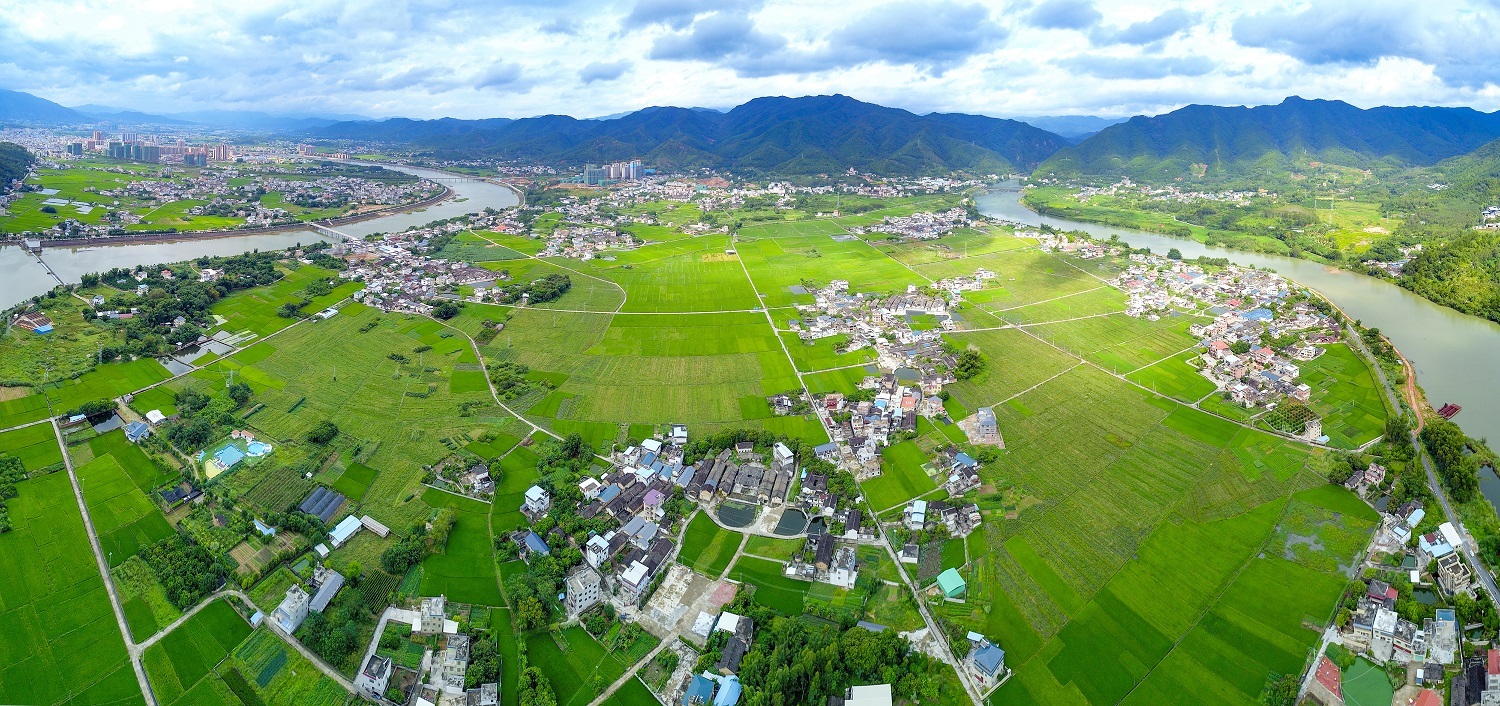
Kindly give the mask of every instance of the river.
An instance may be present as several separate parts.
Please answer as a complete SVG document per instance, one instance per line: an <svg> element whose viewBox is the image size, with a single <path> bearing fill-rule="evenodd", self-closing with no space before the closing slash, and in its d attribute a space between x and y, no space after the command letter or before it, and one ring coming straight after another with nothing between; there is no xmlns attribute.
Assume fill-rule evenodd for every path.
<svg viewBox="0 0 1500 706"><path fill-rule="evenodd" d="M1081 230L1104 240L1113 235L1135 247L1148 247L1161 254L1175 247L1187 258L1205 256L1228 259L1235 263L1270 269L1315 290L1368 327L1378 327L1416 368L1417 380L1435 407L1451 402L1464 408L1455 420L1471 436L1500 440L1500 325L1431 302L1389 282L1304 260L1205 245L1193 240L1135 230L1040 216L1020 203L1019 191L996 189L976 198L977 210L986 215L1020 223L1043 224L1066 230Z"/></svg>
<svg viewBox="0 0 1500 706"><path fill-rule="evenodd" d="M328 237L312 229L266 234L206 238L157 243L145 243L44 249L42 257L65 282L77 282L84 274L116 268L175 262L206 256L228 256L256 250L279 250L298 244L326 241ZM520 203L517 194L507 187L487 182L472 181L448 184L455 196L443 202L411 213L400 213L337 227L339 231L355 236L363 236L378 232L397 232L409 227L480 211L487 207L506 208ZM17 245L2 245L0 249L0 310L32 297L50 290L56 283L36 258ZM384 165L388 168L419 176L436 178L454 175L429 169Z"/></svg>

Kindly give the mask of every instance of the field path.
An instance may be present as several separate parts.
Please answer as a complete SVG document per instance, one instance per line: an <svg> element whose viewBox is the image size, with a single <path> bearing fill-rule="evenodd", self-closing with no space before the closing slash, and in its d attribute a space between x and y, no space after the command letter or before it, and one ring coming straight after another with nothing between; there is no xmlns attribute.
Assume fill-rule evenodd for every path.
<svg viewBox="0 0 1500 706"><path fill-rule="evenodd" d="M122 637L128 653L128 657L144 698L148 706L156 706L157 702L143 667L140 657L144 649L133 642L118 594L116 590L108 564L90 517L80 483L77 477L59 425L52 418L51 423L57 441L62 451L66 469L102 579L105 587Z"/></svg>
<svg viewBox="0 0 1500 706"><path fill-rule="evenodd" d="M917 605L927 628L939 651L939 657L949 665L957 675L961 684L976 706L984 702L982 696L966 675L959 662L954 656L944 634L920 597L920 593L917 588L903 572L902 577L913 596L917 598ZM795 360L791 355L782 336L777 335L776 338L793 369L808 400L812 399L802 372L797 369ZM737 257L756 297L757 301L763 301L743 259ZM880 542L896 566L900 565L899 558L887 539L882 538ZM775 322L768 308L763 308L764 316L774 333L776 329ZM897 260L891 258L903 267L931 282L929 278L921 275ZM817 410L819 421L824 419L824 410ZM736 235L731 233L731 244L736 243ZM856 478L862 495L864 495L863 487ZM745 542L749 541L747 532ZM742 541L741 551L744 545Z"/></svg>

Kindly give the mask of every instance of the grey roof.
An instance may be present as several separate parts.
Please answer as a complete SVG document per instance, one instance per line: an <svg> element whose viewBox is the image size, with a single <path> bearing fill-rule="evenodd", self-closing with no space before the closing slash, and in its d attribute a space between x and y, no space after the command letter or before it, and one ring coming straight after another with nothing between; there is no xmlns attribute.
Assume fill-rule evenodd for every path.
<svg viewBox="0 0 1500 706"><path fill-rule="evenodd" d="M346 500L343 495L319 485L299 507L302 512L316 516L325 523L335 516Z"/></svg>
<svg viewBox="0 0 1500 706"><path fill-rule="evenodd" d="M344 584L344 577L336 571L329 571L327 577L309 603L309 609L322 613Z"/></svg>

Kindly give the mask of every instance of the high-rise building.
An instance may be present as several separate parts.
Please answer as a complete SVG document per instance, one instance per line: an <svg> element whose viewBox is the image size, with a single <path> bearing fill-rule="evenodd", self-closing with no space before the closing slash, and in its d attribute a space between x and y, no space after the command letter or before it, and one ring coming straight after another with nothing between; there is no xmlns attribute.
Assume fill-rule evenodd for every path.
<svg viewBox="0 0 1500 706"><path fill-rule="evenodd" d="M298 145L298 151L301 156L314 156L316 153L314 146L307 144Z"/></svg>
<svg viewBox="0 0 1500 706"><path fill-rule="evenodd" d="M630 180L640 180L644 175L644 171L642 163L638 160L632 160L627 166L625 179Z"/></svg>
<svg viewBox="0 0 1500 706"><path fill-rule="evenodd" d="M150 163L156 163L160 161L161 153L161 149L159 145L150 144L142 146L142 155L139 160Z"/></svg>
<svg viewBox="0 0 1500 706"><path fill-rule="evenodd" d="M104 133L100 130L93 131L92 139L97 142L104 140Z"/></svg>
<svg viewBox="0 0 1500 706"><path fill-rule="evenodd" d="M108 146L107 151L109 157L116 159L129 159L128 147L119 141L111 141Z"/></svg>
<svg viewBox="0 0 1500 706"><path fill-rule="evenodd" d="M130 132L122 131L122 142L129 143L137 141L138 137L135 133Z"/></svg>
<svg viewBox="0 0 1500 706"><path fill-rule="evenodd" d="M80 156L83 154L83 142L73 142L67 145L67 153L71 155Z"/></svg>
<svg viewBox="0 0 1500 706"><path fill-rule="evenodd" d="M232 154L229 146L221 143L213 147L213 160L222 162L230 159Z"/></svg>
<svg viewBox="0 0 1500 706"><path fill-rule="evenodd" d="M583 172L583 183L589 185L602 185L608 178L606 168L595 165L586 165Z"/></svg>

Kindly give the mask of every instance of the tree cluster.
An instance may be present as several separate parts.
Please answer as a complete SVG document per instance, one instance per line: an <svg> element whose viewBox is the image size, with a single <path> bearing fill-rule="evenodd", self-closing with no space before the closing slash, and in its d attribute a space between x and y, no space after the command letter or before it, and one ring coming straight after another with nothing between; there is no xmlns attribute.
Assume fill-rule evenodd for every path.
<svg viewBox="0 0 1500 706"><path fill-rule="evenodd" d="M1472 453L1467 453L1468 439L1457 425L1440 417L1435 417L1424 426L1420 436L1424 446L1433 458L1445 486L1454 500L1459 503L1467 502L1478 490L1478 457Z"/></svg>
<svg viewBox="0 0 1500 706"><path fill-rule="evenodd" d="M567 274L552 273L527 283L517 283L502 287L495 300L503 304L512 304L520 301L523 295L527 295L527 303L533 305L553 301L567 293L571 287L571 279Z"/></svg>
<svg viewBox="0 0 1500 706"><path fill-rule="evenodd" d="M180 610L185 610L201 601L221 586L235 566L234 560L226 556L216 558L206 549L184 534L175 534L142 549L140 555L154 571L170 602Z"/></svg>

